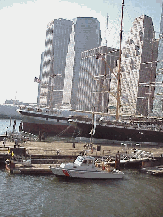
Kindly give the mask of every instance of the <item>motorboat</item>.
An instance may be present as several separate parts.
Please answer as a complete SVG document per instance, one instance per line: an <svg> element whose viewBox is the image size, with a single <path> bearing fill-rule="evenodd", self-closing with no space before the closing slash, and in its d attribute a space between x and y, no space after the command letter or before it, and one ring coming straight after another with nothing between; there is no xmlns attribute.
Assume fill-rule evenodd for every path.
<svg viewBox="0 0 163 217"><path fill-rule="evenodd" d="M58 177L66 177L75 178L94 179L118 179L123 178L124 174L122 171L115 169L111 169L110 167L106 168L107 167L102 166L102 168L96 166L95 162L95 158L91 156L78 156L74 162L75 163L66 163L68 164L63 163L58 166L54 167L50 166L50 168L53 174Z"/></svg>

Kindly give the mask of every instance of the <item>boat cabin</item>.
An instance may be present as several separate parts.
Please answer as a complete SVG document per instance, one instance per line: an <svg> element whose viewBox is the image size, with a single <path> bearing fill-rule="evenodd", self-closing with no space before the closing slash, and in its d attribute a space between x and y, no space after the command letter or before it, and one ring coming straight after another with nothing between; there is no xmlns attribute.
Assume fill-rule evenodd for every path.
<svg viewBox="0 0 163 217"><path fill-rule="evenodd" d="M95 158L90 156L78 156L74 163L78 165L79 166L84 166L95 165Z"/></svg>

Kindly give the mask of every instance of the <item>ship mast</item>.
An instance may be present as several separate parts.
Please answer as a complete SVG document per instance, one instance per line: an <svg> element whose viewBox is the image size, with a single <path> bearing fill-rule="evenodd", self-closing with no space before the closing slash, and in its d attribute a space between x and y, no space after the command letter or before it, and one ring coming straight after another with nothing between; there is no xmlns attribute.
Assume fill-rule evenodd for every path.
<svg viewBox="0 0 163 217"><path fill-rule="evenodd" d="M121 86L121 52L122 36L122 31L123 33L122 26L123 18L123 14L124 0L122 0L122 10L121 19L121 23L120 38L120 42L119 57L118 71L117 78L117 99L116 114L116 118L117 122L119 120L120 106L120 102Z"/></svg>
<svg viewBox="0 0 163 217"><path fill-rule="evenodd" d="M106 29L106 34L107 36L108 28L108 17L109 17L107 12L107 22L106 26L107 24ZM107 46L107 37L106 39L106 48ZM106 36L105 35L105 37L106 37Z"/></svg>

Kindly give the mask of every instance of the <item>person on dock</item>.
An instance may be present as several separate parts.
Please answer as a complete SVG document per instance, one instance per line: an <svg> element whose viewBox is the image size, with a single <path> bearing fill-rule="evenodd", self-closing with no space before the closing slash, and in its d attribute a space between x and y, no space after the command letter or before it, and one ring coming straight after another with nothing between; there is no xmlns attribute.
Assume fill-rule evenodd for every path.
<svg viewBox="0 0 163 217"><path fill-rule="evenodd" d="M39 130L39 140L41 143L41 132Z"/></svg>
<svg viewBox="0 0 163 217"><path fill-rule="evenodd" d="M17 146L18 148L18 139L15 139L15 148Z"/></svg>
<svg viewBox="0 0 163 217"><path fill-rule="evenodd" d="M19 132L23 131L22 130L22 122L20 122L19 128Z"/></svg>
<svg viewBox="0 0 163 217"><path fill-rule="evenodd" d="M13 133L15 129L15 123L13 126Z"/></svg>
<svg viewBox="0 0 163 217"><path fill-rule="evenodd" d="M44 132L41 137L41 140L45 141L46 135L46 133Z"/></svg>

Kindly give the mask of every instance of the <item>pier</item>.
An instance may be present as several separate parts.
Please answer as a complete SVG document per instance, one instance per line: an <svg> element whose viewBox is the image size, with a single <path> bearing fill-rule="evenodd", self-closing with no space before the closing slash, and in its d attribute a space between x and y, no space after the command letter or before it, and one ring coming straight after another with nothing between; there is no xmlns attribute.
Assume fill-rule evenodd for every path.
<svg viewBox="0 0 163 217"><path fill-rule="evenodd" d="M101 144L100 143L91 145L89 144L77 142L56 141L50 142L46 141L42 142L34 141L28 141L15 145L15 142L6 141L5 146L2 141L0 144L0 167L5 169L5 162L7 159L15 163L10 172L19 174L46 175L50 175L51 173L49 166L51 165L60 164L64 162L74 162L77 156L85 154L88 155L93 156L100 162L99 165L101 165L101 162L104 162L112 167L115 167L115 157L118 152L121 157L119 165L119 169L126 169L130 168L138 169L150 167L154 167L158 166L163 165L163 145L143 144L138 146L138 144L133 147L133 145L129 144L128 145L120 143L119 144L115 143ZM146 157L137 159L129 159L129 156L133 155L136 148L140 148L141 152L150 154L150 158ZM27 161L30 160L30 165L23 165L21 161L25 162ZM122 159L123 156L126 156L126 158Z"/></svg>

